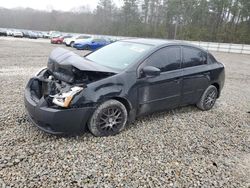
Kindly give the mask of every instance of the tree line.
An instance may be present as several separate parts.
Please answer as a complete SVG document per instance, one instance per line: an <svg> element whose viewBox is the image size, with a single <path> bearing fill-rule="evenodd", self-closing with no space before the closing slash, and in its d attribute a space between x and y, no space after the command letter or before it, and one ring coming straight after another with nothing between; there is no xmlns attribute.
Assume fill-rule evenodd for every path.
<svg viewBox="0 0 250 188"><path fill-rule="evenodd" d="M123 6L118 8L111 0L100 0L94 11L90 11L85 7L80 7L71 12L51 11L41 11L30 9L0 9L0 27L20 28L24 29L45 30L56 30L66 32L97 34L140 37L162 38L184 40L207 41L242 43L250 44L250 0L123 0Z"/></svg>

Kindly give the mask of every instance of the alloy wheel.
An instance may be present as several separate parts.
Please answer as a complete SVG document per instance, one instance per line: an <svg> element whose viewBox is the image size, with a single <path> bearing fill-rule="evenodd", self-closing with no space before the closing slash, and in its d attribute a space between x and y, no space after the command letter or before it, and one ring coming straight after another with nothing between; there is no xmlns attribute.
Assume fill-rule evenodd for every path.
<svg viewBox="0 0 250 188"><path fill-rule="evenodd" d="M204 102L205 102L206 109L207 108L211 108L215 103L217 96L217 90L215 89L213 89L209 92L208 92Z"/></svg>
<svg viewBox="0 0 250 188"><path fill-rule="evenodd" d="M120 129L122 126L124 122L124 118L122 110L119 107L114 106L104 109L103 110L101 114L99 115L98 122L98 127L101 131L108 132L114 132Z"/></svg>

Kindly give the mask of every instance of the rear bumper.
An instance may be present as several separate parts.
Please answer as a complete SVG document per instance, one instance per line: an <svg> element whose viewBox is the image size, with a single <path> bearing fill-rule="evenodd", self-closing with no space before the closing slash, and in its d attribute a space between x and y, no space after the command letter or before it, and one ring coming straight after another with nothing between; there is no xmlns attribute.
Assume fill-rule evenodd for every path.
<svg viewBox="0 0 250 188"><path fill-rule="evenodd" d="M48 107L46 100L42 97L37 104L32 98L31 93L29 87L29 83L25 90L24 101L26 110L29 117L32 123L42 130L48 133L53 134L74 134L83 132L86 128L87 122L95 109L92 107L76 108L62 109L57 109Z"/></svg>

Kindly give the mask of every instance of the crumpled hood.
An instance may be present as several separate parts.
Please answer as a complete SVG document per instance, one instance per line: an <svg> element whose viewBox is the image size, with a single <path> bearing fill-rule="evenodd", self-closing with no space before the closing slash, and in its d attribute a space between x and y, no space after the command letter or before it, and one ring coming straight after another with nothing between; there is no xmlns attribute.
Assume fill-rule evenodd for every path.
<svg viewBox="0 0 250 188"><path fill-rule="evenodd" d="M103 72L114 73L118 73L118 72L114 70L104 66L98 64L94 62L90 61L85 58L78 55L70 51L59 47L59 48L54 49L51 53L49 57L48 64L48 69L52 72L53 72L59 69L64 69L64 68L68 69L72 68L72 66L82 71L88 71Z"/></svg>

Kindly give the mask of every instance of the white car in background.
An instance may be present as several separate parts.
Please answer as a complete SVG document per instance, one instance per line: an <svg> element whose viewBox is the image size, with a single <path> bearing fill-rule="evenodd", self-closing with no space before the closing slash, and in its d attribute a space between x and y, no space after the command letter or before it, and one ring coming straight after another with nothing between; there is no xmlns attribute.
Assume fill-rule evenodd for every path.
<svg viewBox="0 0 250 188"><path fill-rule="evenodd" d="M16 37L23 37L23 33L20 31L13 31L13 36Z"/></svg>
<svg viewBox="0 0 250 188"><path fill-rule="evenodd" d="M7 30L7 36L13 36L13 31L11 30Z"/></svg>
<svg viewBox="0 0 250 188"><path fill-rule="evenodd" d="M72 48L76 40L85 40L89 38L91 38L91 36L83 35L78 35L80 36L76 36L69 38L65 38L63 41L63 43L67 46L71 46Z"/></svg>
<svg viewBox="0 0 250 188"><path fill-rule="evenodd" d="M85 37L87 38L80 38L75 40L74 42L75 44L78 43L82 43L86 41L86 40L90 40L94 38L92 37L87 37L89 38Z"/></svg>

